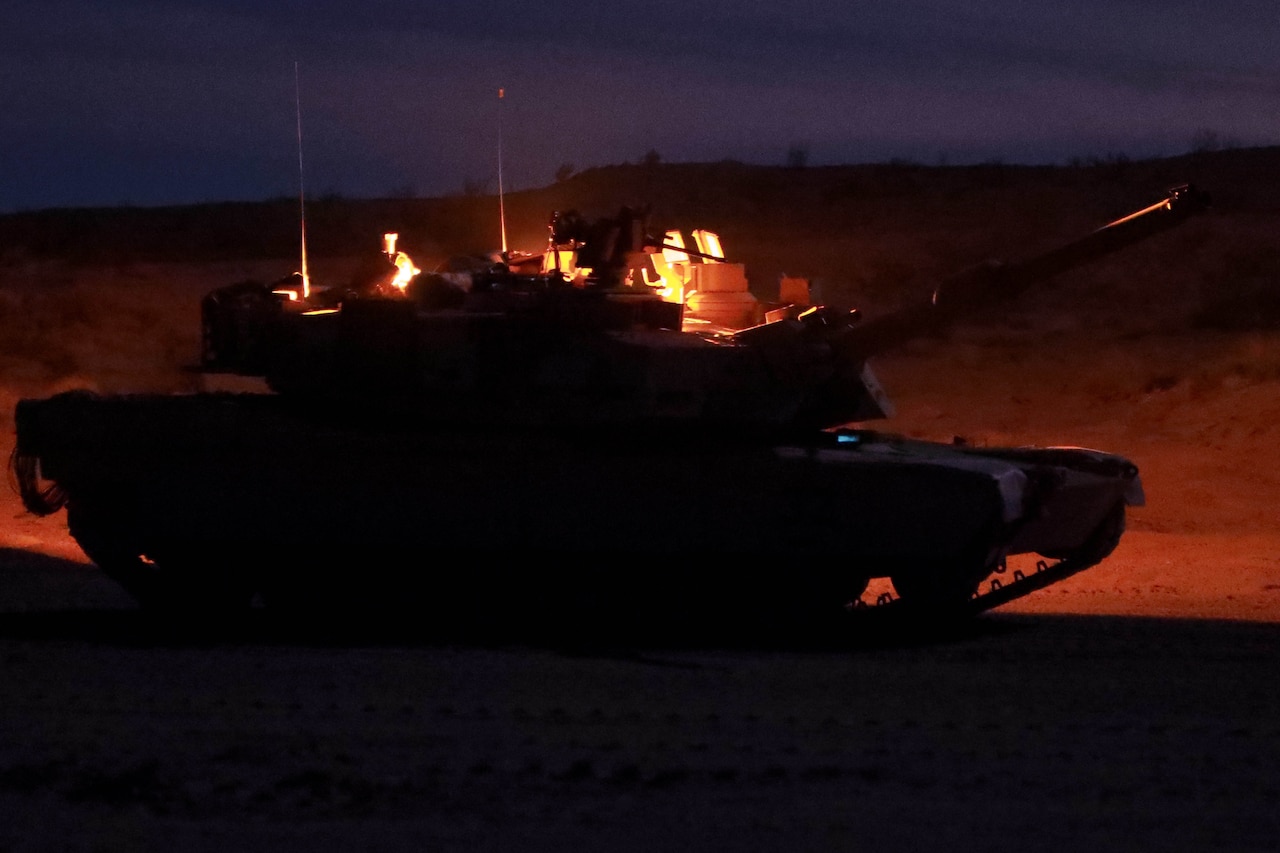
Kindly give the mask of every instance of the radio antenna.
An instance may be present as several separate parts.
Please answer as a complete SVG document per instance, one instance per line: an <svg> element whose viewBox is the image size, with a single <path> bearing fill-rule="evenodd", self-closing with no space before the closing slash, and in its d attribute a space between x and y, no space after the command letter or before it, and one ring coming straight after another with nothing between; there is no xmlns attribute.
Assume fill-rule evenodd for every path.
<svg viewBox="0 0 1280 853"><path fill-rule="evenodd" d="M300 232L301 267L300 272L302 278L303 292L303 299L309 298L309 276L308 272L305 217L305 199L302 142L302 132L298 64L295 60L295 101L296 115L299 183Z"/></svg>
<svg viewBox="0 0 1280 853"><path fill-rule="evenodd" d="M498 91L498 189L500 212L501 245L502 257L505 263L508 255L508 249L505 225L504 193L503 188L502 165L502 103L504 99L504 89L500 87Z"/></svg>

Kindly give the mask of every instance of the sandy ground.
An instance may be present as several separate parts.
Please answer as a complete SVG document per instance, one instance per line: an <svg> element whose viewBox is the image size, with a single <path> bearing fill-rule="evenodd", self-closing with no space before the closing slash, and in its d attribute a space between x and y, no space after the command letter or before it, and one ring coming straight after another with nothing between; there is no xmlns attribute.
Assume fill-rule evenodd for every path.
<svg viewBox="0 0 1280 853"><path fill-rule="evenodd" d="M89 568L7 553L1 564L11 611L0 616L0 654L7 678L0 719L0 850L789 850L804 849L1273 850L1280 825L1280 688L1274 674L1280 627L1265 621L994 612L962 630L930 636L796 636L769 644L729 635L671 644L657 633L634 647L546 644L518 637L481 643L424 629L407 635L251 627L205 635L160 631ZM1099 591L1046 595L1047 602L1149 599L1097 583Z"/></svg>
<svg viewBox="0 0 1280 853"><path fill-rule="evenodd" d="M783 641L716 635L674 643L657 632L621 646L548 642L534 634L477 640L431 629L388 635L247 625L217 634L174 633L147 620L79 554L61 515L41 519L25 514L12 493L0 498L0 654L6 678L0 713L0 851L564 849L1276 850L1280 829L1280 537L1273 519L1280 494L1280 340L1273 336L1188 336L1174 339L1068 335L1050 342L974 332L913 347L876 365L900 412L886 427L936 439L960 434L980 443L1075 444L1122 452L1138 462L1148 497L1112 558L1074 578L1007 605L960 629L929 636L798 634Z"/></svg>

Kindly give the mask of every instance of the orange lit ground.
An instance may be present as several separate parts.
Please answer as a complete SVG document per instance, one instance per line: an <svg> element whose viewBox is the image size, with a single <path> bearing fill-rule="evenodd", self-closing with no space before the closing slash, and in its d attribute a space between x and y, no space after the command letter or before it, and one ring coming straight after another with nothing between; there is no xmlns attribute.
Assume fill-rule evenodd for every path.
<svg viewBox="0 0 1280 853"><path fill-rule="evenodd" d="M1148 504L1129 510L1128 531L1115 553L1099 566L1002 608L1013 613L1054 613L1280 621L1280 531L1275 512L1280 503L1280 397L1275 365L1280 364L1280 335L1229 336L1205 334L1120 341L1100 337L1057 335L1054 347L1046 347L1044 338L997 336L995 342L970 329L946 344L933 342L879 363L882 381L897 392L897 429L940 440L958 434L991 446L1016 442L1083 445L1122 453L1139 464Z"/></svg>
<svg viewBox="0 0 1280 853"><path fill-rule="evenodd" d="M892 420L871 425L945 442L957 434L979 444L1074 444L1120 452L1140 465L1148 505L1130 510L1127 533L1113 557L1076 577L1000 608L1007 612L1243 619L1280 622L1280 529L1274 511L1280 501L1280 335L1193 335L1120 341L1080 333L1062 338L1057 349L1046 351L1042 338L965 328L948 341L923 342L873 362L899 411ZM0 545L80 561L85 558L66 533L63 513L42 520L25 513L12 490L3 491L0 507L9 520L0 530ZM152 389L177 381L158 372L141 380Z"/></svg>

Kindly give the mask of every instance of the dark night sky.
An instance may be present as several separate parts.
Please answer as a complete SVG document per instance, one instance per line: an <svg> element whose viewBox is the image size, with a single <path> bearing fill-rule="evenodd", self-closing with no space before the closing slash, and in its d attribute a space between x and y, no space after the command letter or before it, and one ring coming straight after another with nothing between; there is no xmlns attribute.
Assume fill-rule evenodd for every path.
<svg viewBox="0 0 1280 853"><path fill-rule="evenodd" d="M263 0L4 0L0 5L0 101L0 212L58 206L183 203L297 196L299 183L294 71L298 66L306 195L453 194L468 184L496 192L500 124L504 189L548 185L561 163L582 168L637 160L652 148L667 162L734 160L780 165L794 146L803 149L812 165L885 161L1046 163L1120 155L1134 158L1185 153L1205 130L1225 144L1270 145L1280 142L1280 11L1274 0L1083 0L857 3L846 0L687 0L643 3L388 0L289 2Z"/></svg>

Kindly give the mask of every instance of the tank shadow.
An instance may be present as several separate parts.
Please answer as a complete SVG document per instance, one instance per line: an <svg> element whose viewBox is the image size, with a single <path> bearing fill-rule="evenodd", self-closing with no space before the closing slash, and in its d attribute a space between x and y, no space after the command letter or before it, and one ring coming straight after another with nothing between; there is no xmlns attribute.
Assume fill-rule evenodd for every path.
<svg viewBox="0 0 1280 853"><path fill-rule="evenodd" d="M25 571L29 572L48 571L97 572L93 567L81 562L74 561L20 548L0 547L0 572L8 573Z"/></svg>
<svg viewBox="0 0 1280 853"><path fill-rule="evenodd" d="M286 618L258 610L225 620L180 620L152 615L138 609L52 608L0 613L0 643L72 643L98 647L193 649L214 647L303 648L386 648L541 651L566 657L609 660L640 665L682 666L667 656L729 653L764 658L775 655L799 655L836 658L890 652L970 649L981 655L996 647L1008 649L1001 657L1054 653L1134 656L1154 645L1161 655L1193 660L1207 649L1229 649L1246 657L1269 657L1280 640L1280 625L1226 620L1177 619L1134 616L1094 616L990 612L948 625L904 621L852 624L837 619L824 625L761 626L717 618L675 629L667 625L623 630L582 621L548 625L511 624L495 627L458 619L447 623L388 617L340 618L333 614Z"/></svg>
<svg viewBox="0 0 1280 853"><path fill-rule="evenodd" d="M766 624L721 614L682 624L624 624L610 620L608 614L559 615L550 623L534 613L521 620L496 621L480 618L422 619L415 615L385 612L329 612L277 614L261 608L218 617L152 613L139 608L52 607L0 614L0 640L84 643L94 645L145 647L269 646L457 648L531 648L579 657L640 658L650 653L723 651L753 654L785 653L844 654L883 649L944 645L1006 634L1027 627L991 616L931 624L903 619L870 622L837 618L799 622L774 621Z"/></svg>
<svg viewBox="0 0 1280 853"><path fill-rule="evenodd" d="M671 605L651 596L630 600L624 590L612 589L596 595L571 594L564 589L525 590L496 602L484 588L459 586L431 592L406 587L372 604L322 592L284 607L265 606L261 600L239 610L141 608L95 566L23 550L0 548L0 638L136 646L205 646L210 644L441 647L534 647L570 655L632 657L651 651L703 651L845 653L871 649L951 643L1008 632L1012 627L1001 619L888 617L873 611L832 608L824 612L763 606L761 600L725 603L707 595Z"/></svg>

